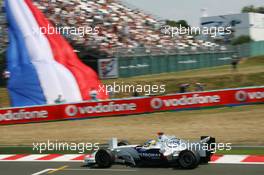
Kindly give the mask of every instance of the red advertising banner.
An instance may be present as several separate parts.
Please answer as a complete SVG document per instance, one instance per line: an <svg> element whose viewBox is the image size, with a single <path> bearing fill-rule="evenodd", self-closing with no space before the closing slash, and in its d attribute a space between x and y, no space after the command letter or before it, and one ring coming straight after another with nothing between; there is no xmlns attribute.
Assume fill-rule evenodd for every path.
<svg viewBox="0 0 264 175"><path fill-rule="evenodd" d="M87 102L67 104L43 106L1 109L0 112L0 125L38 122L62 120L77 119L108 116L138 114L162 111L178 110L187 109L206 107L228 106L233 105L241 105L259 103L264 103L264 87L253 87L251 88L230 89L214 91L185 93L183 94L175 94L163 96L147 97L140 98L122 99L108 101L92 102Z"/></svg>

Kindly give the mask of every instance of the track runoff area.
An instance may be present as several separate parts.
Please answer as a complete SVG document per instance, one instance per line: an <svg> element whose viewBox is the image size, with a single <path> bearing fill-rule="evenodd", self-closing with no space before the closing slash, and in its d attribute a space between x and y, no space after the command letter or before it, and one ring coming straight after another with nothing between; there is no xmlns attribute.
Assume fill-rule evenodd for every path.
<svg viewBox="0 0 264 175"><path fill-rule="evenodd" d="M159 168L155 167L145 168L132 168L119 165L114 166L110 169L93 169L85 167L82 167L82 163L66 162L12 162L14 163L6 162L1 162L0 164L1 174L6 175L50 175L48 174L57 175L111 175L136 175L140 174L145 175L151 175L155 174L160 175L160 174L173 175L209 175L259 175L264 174L264 165L246 164L216 164L202 165L195 169L191 170L185 170L174 168Z"/></svg>
<svg viewBox="0 0 264 175"><path fill-rule="evenodd" d="M98 174L96 175L115 174L119 175L130 174L144 174L148 175L155 174L169 174L167 175L178 173L176 174L183 175L193 174L200 175L210 174L233 175L239 175L243 174L256 175L264 174L264 156L235 155L214 155L208 165L201 165L197 168L193 170L183 170L178 168L158 167L133 168L120 165L116 165L109 169L90 168L83 166L83 158L85 155L70 154L64 155L54 154L40 155L42 154L34 155L30 155L22 154L20 155L0 155L0 164L1 174L8 175L45 175L49 174L60 175L71 175L76 174L81 175Z"/></svg>

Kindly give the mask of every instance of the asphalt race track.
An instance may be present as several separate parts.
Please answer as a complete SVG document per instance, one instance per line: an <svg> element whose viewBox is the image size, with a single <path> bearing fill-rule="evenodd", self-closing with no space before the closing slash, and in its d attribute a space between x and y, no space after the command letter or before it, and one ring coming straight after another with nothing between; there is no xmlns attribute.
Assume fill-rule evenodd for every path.
<svg viewBox="0 0 264 175"><path fill-rule="evenodd" d="M264 174L264 165L233 164L218 164L200 165L197 169L191 170L187 170L168 168L132 168L119 165L114 166L110 169L90 169L86 167L82 167L82 163L78 163L62 162L58 163L50 162L0 162L0 174L3 175L65 175L139 175L137 174L144 175L176 175L174 174L181 175L260 175Z"/></svg>

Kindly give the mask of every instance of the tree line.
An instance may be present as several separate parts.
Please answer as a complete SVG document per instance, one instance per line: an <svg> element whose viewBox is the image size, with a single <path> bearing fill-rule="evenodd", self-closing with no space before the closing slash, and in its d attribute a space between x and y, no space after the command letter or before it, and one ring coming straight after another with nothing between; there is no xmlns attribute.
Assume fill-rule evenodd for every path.
<svg viewBox="0 0 264 175"><path fill-rule="evenodd" d="M259 13L264 14L264 6L258 7L253 6L255 5L248 5L250 6L246 6L242 8L241 12L244 13Z"/></svg>

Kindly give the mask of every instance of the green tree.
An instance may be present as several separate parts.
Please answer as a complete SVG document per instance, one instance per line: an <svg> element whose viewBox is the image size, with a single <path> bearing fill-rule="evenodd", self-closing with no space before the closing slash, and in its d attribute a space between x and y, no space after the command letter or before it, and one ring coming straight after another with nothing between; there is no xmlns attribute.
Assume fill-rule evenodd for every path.
<svg viewBox="0 0 264 175"><path fill-rule="evenodd" d="M166 25L172 26L173 27L177 27L177 22L172 20L166 20Z"/></svg>
<svg viewBox="0 0 264 175"><path fill-rule="evenodd" d="M245 13L256 12L256 10L254 6L252 5L248 6L246 6L242 8L242 13Z"/></svg>
<svg viewBox="0 0 264 175"><path fill-rule="evenodd" d="M186 20L172 21L174 20L167 20L166 23L166 25L169 25L173 27L179 27L182 26L180 27L190 28L190 26Z"/></svg>
<svg viewBox="0 0 264 175"><path fill-rule="evenodd" d="M242 8L241 12L244 13L260 13L264 14L264 7L255 7L252 5L248 6L246 6Z"/></svg>
<svg viewBox="0 0 264 175"><path fill-rule="evenodd" d="M257 13L259 13L264 14L264 7L258 7L257 9Z"/></svg>
<svg viewBox="0 0 264 175"><path fill-rule="evenodd" d="M238 45L251 42L253 41L250 36L244 35L242 35L238 37L234 39L233 38L232 45Z"/></svg>
<svg viewBox="0 0 264 175"><path fill-rule="evenodd" d="M183 20L179 20L177 23L177 24L183 26L181 27L190 28L190 25L186 22L188 21Z"/></svg>

